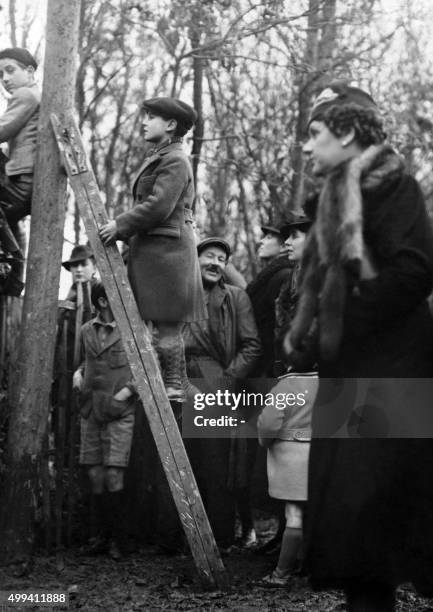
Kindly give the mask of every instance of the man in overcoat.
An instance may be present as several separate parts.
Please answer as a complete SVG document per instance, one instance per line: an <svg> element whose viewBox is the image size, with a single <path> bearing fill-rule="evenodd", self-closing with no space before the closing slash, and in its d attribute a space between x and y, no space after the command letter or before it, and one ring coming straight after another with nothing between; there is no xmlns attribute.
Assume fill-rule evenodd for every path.
<svg viewBox="0 0 433 612"><path fill-rule="evenodd" d="M185 323L205 319L206 315L192 223L192 206L194 195L194 185L191 165L182 148L182 138L193 125L197 116L195 110L180 100L172 98L153 98L142 103L146 114L143 124L144 139L153 144L146 157L133 183L133 208L121 214L100 229L100 235L106 245L118 239L129 242L128 265L128 274L141 317L156 326L159 337L157 349L163 372L166 389L170 400L183 402L185 384L183 343L180 328Z"/></svg>
<svg viewBox="0 0 433 612"><path fill-rule="evenodd" d="M209 316L208 320L189 324L184 329L185 348L188 375L201 392L216 392L221 387L234 389L234 382L247 379L261 355L261 345L251 303L245 290L223 283L223 273L230 254L230 247L224 239L211 237L200 242L197 247L205 295ZM217 543L223 548L229 548L234 540L235 512L236 504L240 515L244 540L255 541L249 503L248 440L237 437L206 438L192 441L196 444L189 445L191 461Z"/></svg>

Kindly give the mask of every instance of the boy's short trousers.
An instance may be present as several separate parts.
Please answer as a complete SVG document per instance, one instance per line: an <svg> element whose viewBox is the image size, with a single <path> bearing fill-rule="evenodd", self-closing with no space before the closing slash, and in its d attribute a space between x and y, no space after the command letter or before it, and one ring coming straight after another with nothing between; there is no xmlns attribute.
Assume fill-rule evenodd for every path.
<svg viewBox="0 0 433 612"><path fill-rule="evenodd" d="M129 461L135 418L134 414L130 414L122 418L102 424L95 420L91 411L88 419L81 418L80 464L87 465L103 465L107 467L127 467Z"/></svg>

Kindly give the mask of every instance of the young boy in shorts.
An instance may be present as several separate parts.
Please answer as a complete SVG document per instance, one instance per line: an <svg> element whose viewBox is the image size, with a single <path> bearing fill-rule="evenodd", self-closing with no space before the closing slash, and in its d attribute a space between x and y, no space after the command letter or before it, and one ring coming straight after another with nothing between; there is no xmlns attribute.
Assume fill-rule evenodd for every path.
<svg viewBox="0 0 433 612"><path fill-rule="evenodd" d="M182 138L195 123L197 115L194 109L182 101L174 98L155 98L144 101L142 106L146 113L143 122L143 139L153 146L148 152L133 183L133 205L131 209L119 215L100 229L101 240L107 245L119 240L129 241L128 274L140 314L144 321L151 322L158 335L157 351L161 363L166 391L170 401L184 402L188 382L186 376L183 340L180 332L184 323L198 321L207 318L194 235L192 208L194 193L194 180L190 162L182 147Z"/></svg>
<svg viewBox="0 0 433 612"><path fill-rule="evenodd" d="M135 393L131 373L125 352L122 345L119 332L102 283L96 281L91 288L91 301L97 312L97 316L82 326L81 337L84 361L73 377L73 386L80 391L81 432L80 463L88 467L88 472L94 497L97 517L107 533L99 535L93 547L93 552L102 552L109 547L109 555L116 560L121 558L125 539L123 514L124 500L124 473L129 461L135 415Z"/></svg>
<svg viewBox="0 0 433 612"><path fill-rule="evenodd" d="M0 117L0 143L8 143L8 155L1 154L0 165L0 245L4 252L3 258L10 263L11 271L2 289L3 293L10 295L20 295L23 285L23 256L17 240L19 231L18 221L30 213L33 184L33 174L36 149L37 130L41 95L33 77L38 63L27 49L15 47L0 51L0 81L4 88L10 95L6 111Z"/></svg>

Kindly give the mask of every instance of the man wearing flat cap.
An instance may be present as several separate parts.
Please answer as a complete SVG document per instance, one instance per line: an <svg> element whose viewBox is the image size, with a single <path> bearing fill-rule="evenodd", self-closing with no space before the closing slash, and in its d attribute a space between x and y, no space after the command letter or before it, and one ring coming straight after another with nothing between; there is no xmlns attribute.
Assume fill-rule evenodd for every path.
<svg viewBox="0 0 433 612"><path fill-rule="evenodd" d="M227 241L218 237L210 237L203 240L197 245L201 274L209 316L207 320L188 324L184 329L185 349L188 375L201 392L216 392L223 382L224 388L233 388L234 381L241 381L249 376L261 353L261 346L250 301L244 289L224 283L223 276L231 251ZM249 504L249 475L246 471L247 439L219 438L195 439L195 452L189 455L218 545L227 549L234 543L235 511L236 505L240 516L244 542L254 542L255 537Z"/></svg>
<svg viewBox="0 0 433 612"><path fill-rule="evenodd" d="M183 101L172 98L153 98L145 101L142 106L146 113L143 122L144 140L154 145L149 151L133 183L133 205L130 210L121 214L100 229L100 235L104 244L111 244L117 239L129 242L128 274L141 317L156 326L159 337L157 348L162 368L164 381L168 396L171 401L184 401L186 381L183 343L180 328L185 323L205 319L207 315L204 302L193 229L192 205L194 196L193 172L190 163L182 148L182 138L195 123L197 116L195 110Z"/></svg>
<svg viewBox="0 0 433 612"><path fill-rule="evenodd" d="M1 236L3 250L8 252L12 259L11 271L3 292L10 295L20 295L23 285L22 281L24 264L22 251L19 245L20 239L18 221L30 213L39 109L41 95L34 79L34 73L37 67L37 62L27 49L15 47L0 51L0 80L3 87L10 96L8 100L7 109L0 118L0 143L7 143L8 149L7 156L0 152L0 226L8 237L7 241Z"/></svg>

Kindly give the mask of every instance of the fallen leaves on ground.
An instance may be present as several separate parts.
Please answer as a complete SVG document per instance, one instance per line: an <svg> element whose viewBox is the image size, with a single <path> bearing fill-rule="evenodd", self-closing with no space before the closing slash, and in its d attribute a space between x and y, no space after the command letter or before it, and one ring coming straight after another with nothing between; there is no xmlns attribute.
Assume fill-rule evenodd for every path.
<svg viewBox="0 0 433 612"><path fill-rule="evenodd" d="M334 612L346 610L341 592L333 591L317 593L311 591L305 578L295 577L291 588L270 589L258 586L256 582L274 566L276 559L261 557L250 551L236 550L223 560L230 578L230 588L227 592L217 591L203 591L198 582L192 556L168 557L157 553L151 548L144 548L120 562L116 562L104 556L83 556L78 549L65 552L61 572L56 557L36 557L30 576L15 578L7 568L0 569L0 583L3 590L19 591L25 589L63 589L69 592L70 598L69 610L79 610L83 612L96 612L100 610L127 612L160 610L186 612L203 610L207 612L226 611L296 612L303 611ZM408 586L399 591L399 612L426 612L433 609L433 603L418 597Z"/></svg>

